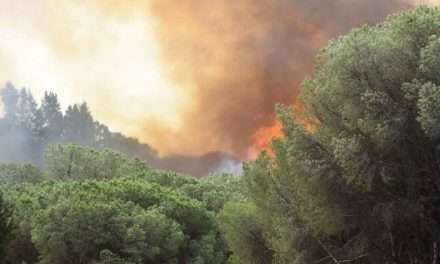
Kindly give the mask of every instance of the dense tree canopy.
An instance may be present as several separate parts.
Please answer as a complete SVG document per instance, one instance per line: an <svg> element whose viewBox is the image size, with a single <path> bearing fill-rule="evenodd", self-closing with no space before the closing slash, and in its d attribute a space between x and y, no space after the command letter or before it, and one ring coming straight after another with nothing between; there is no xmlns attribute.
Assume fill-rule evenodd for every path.
<svg viewBox="0 0 440 264"><path fill-rule="evenodd" d="M255 219L264 219L259 224L264 237L264 245L274 251L272 261L262 260L257 254L251 259L244 253L254 247L253 243L248 243L240 232L229 232L239 220L233 210L226 216L226 233L241 263L437 263L439 258L440 192L440 52L440 9L423 7L390 18L382 24L362 27L332 42L320 54L314 75L304 83L300 99L305 110L298 119L293 117L292 111L280 107L277 112L284 125L284 137L273 142L275 159L263 153L258 160L247 164L244 177L247 184L250 204L254 205ZM297 120L307 120L311 129L307 130ZM244 213L241 221L250 218ZM250 248L243 250L243 244Z"/></svg>
<svg viewBox="0 0 440 264"><path fill-rule="evenodd" d="M0 242L0 248L6 251L6 263L80 263L226 263L229 253L226 243L218 228L215 216L223 207L224 203L234 197L239 197L239 179L230 175L220 175L199 179L171 172L152 169L141 161L110 150L97 150L70 144L68 145L50 145L46 151L46 170L42 171L31 165L5 164L0 166L0 190L4 191L7 203L0 199L0 231L9 230L12 216L18 227L15 232L6 234ZM16 209L13 216L9 206L12 202Z"/></svg>
<svg viewBox="0 0 440 264"><path fill-rule="evenodd" d="M15 228L15 224L13 220L13 208L10 203L5 201L2 193L0 191L0 261L4 261L8 250L9 243L13 239Z"/></svg>
<svg viewBox="0 0 440 264"><path fill-rule="evenodd" d="M43 172L39 168L34 166L30 164L0 164L0 185L5 185L5 186L18 184L21 183L35 183L44 180Z"/></svg>

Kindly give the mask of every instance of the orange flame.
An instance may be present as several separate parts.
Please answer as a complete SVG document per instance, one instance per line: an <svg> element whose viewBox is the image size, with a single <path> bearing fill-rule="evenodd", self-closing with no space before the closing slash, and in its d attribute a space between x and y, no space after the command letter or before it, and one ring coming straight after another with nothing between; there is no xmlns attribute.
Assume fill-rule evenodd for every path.
<svg viewBox="0 0 440 264"><path fill-rule="evenodd" d="M272 139L282 137L282 123L278 119L274 119L273 123L271 125L262 127L258 129L251 139L251 146L249 155L251 159L255 158L261 151L267 151L271 156L275 156L271 145Z"/></svg>
<svg viewBox="0 0 440 264"><path fill-rule="evenodd" d="M272 148L272 140L276 138L283 138L283 126L282 122L275 117L271 124L267 126L260 127L253 136L251 140L251 145L249 153L249 158L254 159L261 151L265 151L274 158L275 154ZM312 120L310 117L304 117L304 108L301 103L297 102L293 107L294 111L294 115L295 121L305 129L306 133L313 134L316 130L317 122Z"/></svg>

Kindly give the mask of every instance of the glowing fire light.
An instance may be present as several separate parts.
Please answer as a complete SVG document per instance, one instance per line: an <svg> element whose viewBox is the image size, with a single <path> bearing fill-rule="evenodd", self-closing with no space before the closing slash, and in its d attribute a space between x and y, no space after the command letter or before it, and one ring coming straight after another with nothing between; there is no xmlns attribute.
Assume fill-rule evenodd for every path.
<svg viewBox="0 0 440 264"><path fill-rule="evenodd" d="M278 138L282 136L282 126L281 122L276 118L271 125L262 127L255 133L251 140L251 147L249 153L250 158L254 158L259 152L263 151L267 151L270 155L274 155L272 148L271 143L274 138Z"/></svg>

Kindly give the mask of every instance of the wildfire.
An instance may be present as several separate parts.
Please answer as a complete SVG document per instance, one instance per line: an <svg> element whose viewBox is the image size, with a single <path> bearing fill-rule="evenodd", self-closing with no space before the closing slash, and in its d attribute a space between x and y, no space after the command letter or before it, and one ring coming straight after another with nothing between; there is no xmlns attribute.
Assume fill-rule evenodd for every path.
<svg viewBox="0 0 440 264"><path fill-rule="evenodd" d="M249 158L254 159L261 151L265 151L269 153L269 155L274 156L275 154L272 148L271 144L273 139L283 137L283 125L280 120L275 117L271 124L267 126L260 127L257 131L253 136L251 140L251 147L249 153ZM293 107L294 111L294 115L295 121L305 129L306 133L313 134L316 130L317 121L314 122L310 117L304 117L304 108L300 102L296 102Z"/></svg>
<svg viewBox="0 0 440 264"><path fill-rule="evenodd" d="M274 138L278 138L282 136L282 123L278 119L274 119L271 125L262 127L258 129L251 139L251 146L249 155L251 159L255 158L258 154L260 152L264 150L268 152L270 155L274 155L272 148L271 143Z"/></svg>

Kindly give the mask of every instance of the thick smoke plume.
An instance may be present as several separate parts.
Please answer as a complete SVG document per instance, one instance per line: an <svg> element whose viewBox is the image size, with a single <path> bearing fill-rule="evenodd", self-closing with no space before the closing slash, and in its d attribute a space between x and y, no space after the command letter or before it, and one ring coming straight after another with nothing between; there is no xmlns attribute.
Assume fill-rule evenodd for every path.
<svg viewBox="0 0 440 264"><path fill-rule="evenodd" d="M80 83L94 85L80 85L64 95L73 100L86 100L91 103L92 111L104 117L104 121L116 124L116 129L137 137L167 157L157 157L155 152L152 163L161 167L193 172L194 168L201 168L196 174L204 174L218 167L222 160L233 160L232 156L242 159L250 158L259 150L266 147L270 138L280 134L280 125L274 118L274 103L294 104L301 81L311 73L314 59L318 51L327 44L328 40L365 23L375 23L383 20L385 16L421 4L434 4L439 0L414 1L406 0L158 0L98 0L83 1L63 0L42 0L42 4L36 4L27 11L48 15L38 17L37 24L32 20L18 24L21 31L31 27L32 36L38 36L42 44L49 44L47 48L69 65L65 70L73 75L82 74L78 79ZM170 81L173 87L165 91L152 90L153 95L145 103L145 109L160 108L154 117L143 113L144 107L137 107L129 103L147 95L138 91L149 91L146 84L135 77L143 76L145 67L142 63L150 53L137 52L139 43L148 43L151 37L133 38L132 31L147 36L154 35L160 55L160 63L167 76L159 76ZM108 57L112 59L97 60L96 64L87 64L75 63L80 58L89 61ZM125 74L113 79L107 73L110 68ZM115 55L113 49L105 50L109 43L118 44ZM161 99L158 95L172 93L172 100ZM61 77L58 92L65 90L65 83ZM58 76L55 71L49 67L46 74ZM123 111L116 107L116 102L124 102ZM0 67L7 74L11 67ZM142 51L152 48L140 45ZM25 9L25 5L17 4L20 10ZM123 32L123 39L114 30ZM178 102L174 102L174 96L180 96ZM161 118L170 112L171 118ZM24 13L17 17L30 17ZM173 123L175 110L177 122ZM83 30L92 25L92 30ZM104 90L98 87L113 87ZM98 74L101 81L95 79Z"/></svg>
<svg viewBox="0 0 440 264"><path fill-rule="evenodd" d="M260 144L263 139L257 139L258 135L273 136L277 132L272 128L278 126L274 121L274 105L278 102L289 104L294 102L301 82L311 71L315 56L320 48L324 47L329 39L362 24L380 21L387 15L410 7L408 2L400 0L276 0L227 0L217 1L195 0L154 0L150 7L156 23L156 31L162 53L172 79L183 89L189 100L182 112L182 129L175 134L171 134L164 129L151 136L154 146L167 152L201 153L214 150L230 152L243 158L249 157L256 142ZM145 124L145 131L151 128L150 124Z"/></svg>

